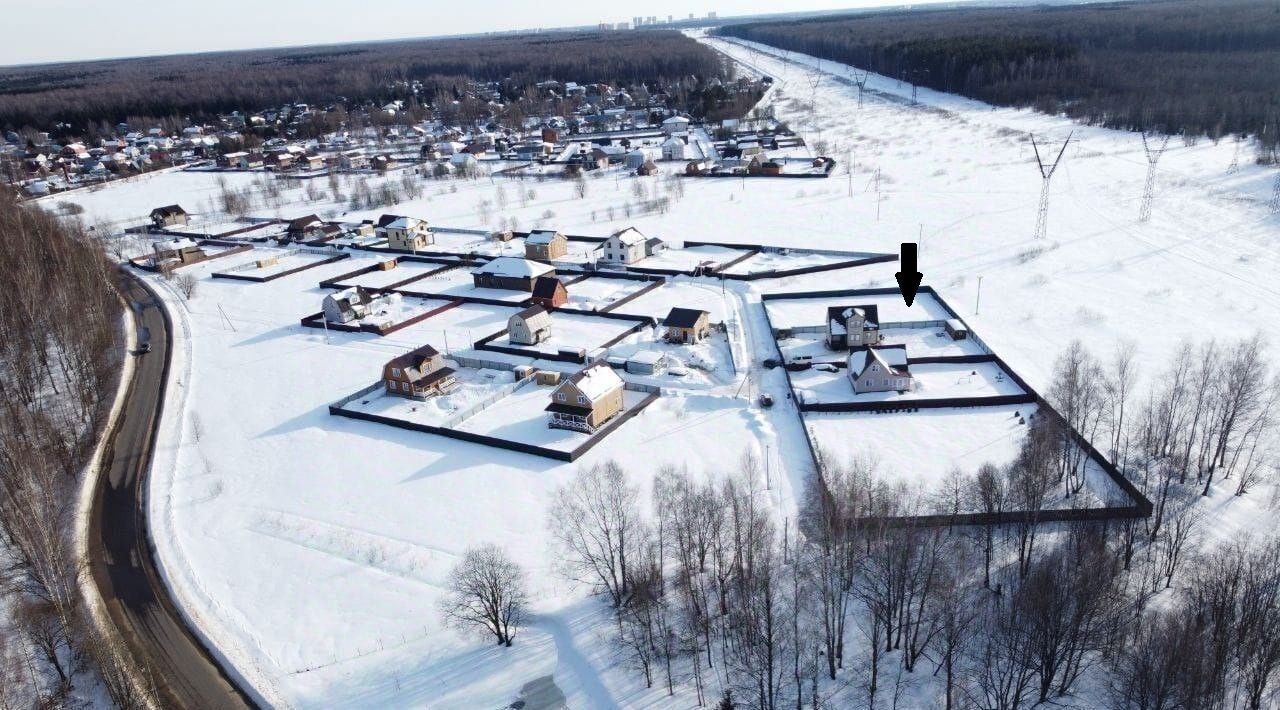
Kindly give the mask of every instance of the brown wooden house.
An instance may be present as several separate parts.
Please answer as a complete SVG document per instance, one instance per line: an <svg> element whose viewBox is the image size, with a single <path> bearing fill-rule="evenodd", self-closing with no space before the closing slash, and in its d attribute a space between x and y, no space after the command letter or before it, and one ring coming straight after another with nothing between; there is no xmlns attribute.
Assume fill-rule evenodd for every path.
<svg viewBox="0 0 1280 710"><path fill-rule="evenodd" d="M151 211L150 216L152 223L156 228L163 228L169 226L188 224L188 215L180 205L175 204L170 206L157 207Z"/></svg>
<svg viewBox="0 0 1280 710"><path fill-rule="evenodd" d="M552 393L552 403L545 409L548 413L548 427L592 433L623 411L624 383L611 367L603 363L596 363L585 368L561 383Z"/></svg>
<svg viewBox="0 0 1280 710"><path fill-rule="evenodd" d="M550 261L563 257L568 252L568 240L561 232L553 230L534 230L526 237L525 242L526 258L531 260Z"/></svg>
<svg viewBox="0 0 1280 710"><path fill-rule="evenodd" d="M387 394L415 399L423 399L446 392L456 384L455 371L445 365L443 356L431 345L425 345L414 350L394 358L384 365L383 380Z"/></svg>
<svg viewBox="0 0 1280 710"><path fill-rule="evenodd" d="M472 272L475 287L524 291L531 293L536 279L546 276L554 276L554 268L546 264L515 257L497 257Z"/></svg>
<svg viewBox="0 0 1280 710"><path fill-rule="evenodd" d="M559 279L552 276L542 276L535 279L532 294L532 302L548 309L564 306L569 300L566 287Z"/></svg>
<svg viewBox="0 0 1280 710"><path fill-rule="evenodd" d="M671 342L691 344L700 342L710 335L711 329L708 312L702 310L674 307L663 321L663 325L665 329L664 338Z"/></svg>

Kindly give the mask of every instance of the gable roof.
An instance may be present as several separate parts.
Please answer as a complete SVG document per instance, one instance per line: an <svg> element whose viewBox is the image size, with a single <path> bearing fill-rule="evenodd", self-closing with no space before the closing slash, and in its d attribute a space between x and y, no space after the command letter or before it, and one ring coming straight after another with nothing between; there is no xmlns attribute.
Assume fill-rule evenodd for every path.
<svg viewBox="0 0 1280 710"><path fill-rule="evenodd" d="M604 363L596 363L583 369L566 380L566 384L572 384L585 396L594 402L614 390L623 386L623 382L613 369Z"/></svg>
<svg viewBox="0 0 1280 710"><path fill-rule="evenodd" d="M623 245L630 246L643 243L646 239L643 234L633 227L627 227L612 234L610 239L618 239Z"/></svg>
<svg viewBox="0 0 1280 710"><path fill-rule="evenodd" d="M419 347L413 350L398 356L389 361L388 365L402 369L411 368L419 368L424 362L433 358L440 354L438 350L431 345L427 344Z"/></svg>
<svg viewBox="0 0 1280 710"><path fill-rule="evenodd" d="M663 322L663 325L668 327L687 328L692 328L702 316L709 316L708 312L703 310L673 307Z"/></svg>
<svg viewBox="0 0 1280 710"><path fill-rule="evenodd" d="M848 319L855 313L861 314L865 318L864 329L878 329L878 308L874 305L855 305L851 306L830 306L827 310L827 321L829 333L844 334Z"/></svg>
<svg viewBox="0 0 1280 710"><path fill-rule="evenodd" d="M413 217L401 216L383 226L389 228L404 230L409 230L416 229L420 224L424 224L424 220Z"/></svg>
<svg viewBox="0 0 1280 710"><path fill-rule="evenodd" d="M854 377L860 376L872 362L880 364L888 373L898 375L909 375L906 346L901 345L863 347L852 350L848 358L848 368Z"/></svg>
<svg viewBox="0 0 1280 710"><path fill-rule="evenodd" d="M517 257L499 257L490 261L474 271L473 274L491 274L497 276L516 278L533 278L554 272L554 268L549 265Z"/></svg>
<svg viewBox="0 0 1280 710"><path fill-rule="evenodd" d="M530 329L537 329L546 326L550 326L551 322L550 314L541 305L533 305L513 315L512 318L523 320Z"/></svg>
<svg viewBox="0 0 1280 710"><path fill-rule="evenodd" d="M157 207L151 211L151 216L161 216L165 217L186 214L185 210L178 204L168 205L169 206Z"/></svg>
<svg viewBox="0 0 1280 710"><path fill-rule="evenodd" d="M303 216L289 221L288 228L291 231L304 229L323 222L318 216L314 214Z"/></svg>
<svg viewBox="0 0 1280 710"><path fill-rule="evenodd" d="M557 236L564 238L557 230L536 230L529 233L525 241L526 244L545 245L552 243Z"/></svg>
<svg viewBox="0 0 1280 710"><path fill-rule="evenodd" d="M558 287L563 287L562 283L557 278L550 276L539 276L534 282L531 296L538 298L553 298Z"/></svg>

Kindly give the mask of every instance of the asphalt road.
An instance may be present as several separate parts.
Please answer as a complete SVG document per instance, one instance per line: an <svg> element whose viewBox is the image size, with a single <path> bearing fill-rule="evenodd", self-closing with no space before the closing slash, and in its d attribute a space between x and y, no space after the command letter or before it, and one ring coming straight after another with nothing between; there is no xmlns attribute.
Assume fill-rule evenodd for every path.
<svg viewBox="0 0 1280 710"><path fill-rule="evenodd" d="M115 429L108 433L100 483L95 493L89 528L89 552L91 572L112 619L123 638L137 667L145 672L156 686L162 708L250 708L256 706L231 680L187 626L156 569L147 531L145 486L168 375L171 334L165 313L152 294L131 274L126 274L123 290L137 324L140 342L151 342L149 353L125 355L135 358L134 377L127 394L127 400Z"/></svg>

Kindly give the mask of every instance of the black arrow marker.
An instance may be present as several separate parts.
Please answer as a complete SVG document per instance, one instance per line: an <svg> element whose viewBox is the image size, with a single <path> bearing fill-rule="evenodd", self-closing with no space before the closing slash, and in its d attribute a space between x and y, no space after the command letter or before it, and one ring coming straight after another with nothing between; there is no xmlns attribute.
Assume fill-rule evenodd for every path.
<svg viewBox="0 0 1280 710"><path fill-rule="evenodd" d="M917 270L918 266L918 245L914 243L901 243L900 262L900 271L895 274L896 279L905 302L908 307L912 305L922 279L923 274Z"/></svg>

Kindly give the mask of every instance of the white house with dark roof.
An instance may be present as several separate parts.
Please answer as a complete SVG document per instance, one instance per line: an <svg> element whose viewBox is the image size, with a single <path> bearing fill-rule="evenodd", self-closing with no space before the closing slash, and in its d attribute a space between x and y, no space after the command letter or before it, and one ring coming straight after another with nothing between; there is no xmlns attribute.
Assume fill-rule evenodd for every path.
<svg viewBox="0 0 1280 710"><path fill-rule="evenodd" d="M862 347L851 350L847 362L847 372L855 392L859 394L871 392L908 391L913 387L913 379L909 369L906 345Z"/></svg>

